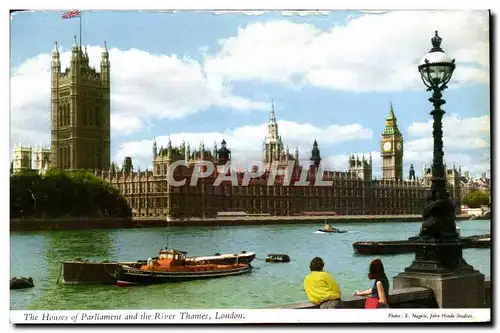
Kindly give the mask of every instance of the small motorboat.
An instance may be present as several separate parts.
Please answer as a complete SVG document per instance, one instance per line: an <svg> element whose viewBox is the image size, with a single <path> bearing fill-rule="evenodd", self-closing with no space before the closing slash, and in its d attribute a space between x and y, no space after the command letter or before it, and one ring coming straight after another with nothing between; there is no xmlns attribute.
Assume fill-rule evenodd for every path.
<svg viewBox="0 0 500 333"><path fill-rule="evenodd" d="M282 262L286 263L290 262L290 258L288 255L284 254L267 254L267 258L264 260L267 262Z"/></svg>
<svg viewBox="0 0 500 333"><path fill-rule="evenodd" d="M342 230L334 228L329 224L325 223L324 227L320 229L318 229L318 231L326 233L344 233L348 232L346 230Z"/></svg>
<svg viewBox="0 0 500 333"><path fill-rule="evenodd" d="M228 264L226 265L241 263L246 263L248 264L255 259L256 253L252 252L241 251L241 253L225 254L216 253L212 256L187 257L185 261L199 264L203 263L208 264L217 264L221 265Z"/></svg>
<svg viewBox="0 0 500 333"><path fill-rule="evenodd" d="M184 281L240 275L250 273L252 268L248 263L237 263L228 265L208 264L199 263L191 261L186 261L185 252L169 249L161 249L157 258L149 258L145 264L138 268L125 265L121 265L116 269L115 274L117 281L117 285L121 286L136 285L142 285Z"/></svg>

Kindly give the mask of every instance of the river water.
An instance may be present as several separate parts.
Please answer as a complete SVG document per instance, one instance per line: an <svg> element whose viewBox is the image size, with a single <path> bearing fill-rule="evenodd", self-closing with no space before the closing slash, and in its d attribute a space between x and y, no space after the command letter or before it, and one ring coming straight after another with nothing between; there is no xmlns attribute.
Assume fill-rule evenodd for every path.
<svg viewBox="0 0 500 333"><path fill-rule="evenodd" d="M344 234L323 234L316 231L322 225L306 224L283 225L182 228L178 227L138 229L20 232L12 232L10 239L11 276L32 276L35 283L35 288L11 291L10 297L11 309L79 310L90 309L199 309L222 308L238 309L255 308L303 301L307 299L303 289L303 279L309 272L309 261L316 256L323 257L326 268L337 280L344 295L349 295L357 289L367 289L372 285L367 278L367 270L372 256L354 256L352 245L354 241L371 240L396 240L405 239L418 233L421 223L407 222L386 222L382 223L341 223L334 225L349 232ZM130 261L155 256L160 248L164 246L168 237L169 247L187 251L189 256L250 251L257 252L257 259L252 262L254 269L251 274L218 279L126 288L114 286L81 286L56 284L60 269L60 261L65 259L84 258L92 260L113 260ZM491 249L464 249L465 260L486 275L490 277ZM389 280L409 265L414 258L414 254L381 255ZM463 236L490 233L490 220L458 221ZM267 253L286 253L292 258L290 263L267 263L263 260Z"/></svg>

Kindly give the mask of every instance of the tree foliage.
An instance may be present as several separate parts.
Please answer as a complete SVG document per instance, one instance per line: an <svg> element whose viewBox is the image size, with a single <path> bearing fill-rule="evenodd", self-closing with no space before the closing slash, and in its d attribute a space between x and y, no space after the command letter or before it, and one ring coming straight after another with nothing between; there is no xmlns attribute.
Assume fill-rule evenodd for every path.
<svg viewBox="0 0 500 333"><path fill-rule="evenodd" d="M484 205L490 205L490 201L489 192L485 191L474 190L467 193L467 195L463 198L462 202L470 208L479 208Z"/></svg>
<svg viewBox="0 0 500 333"><path fill-rule="evenodd" d="M87 171L74 171L68 172L57 169L50 169L43 177L34 172L26 172L12 175L10 181L10 211L11 217L122 217L130 218L132 214L128 203L119 191Z"/></svg>

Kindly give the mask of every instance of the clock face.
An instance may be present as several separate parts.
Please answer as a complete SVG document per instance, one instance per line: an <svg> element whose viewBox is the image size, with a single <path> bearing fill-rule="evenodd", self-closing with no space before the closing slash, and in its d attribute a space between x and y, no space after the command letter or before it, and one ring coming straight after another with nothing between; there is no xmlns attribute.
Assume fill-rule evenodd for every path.
<svg viewBox="0 0 500 333"><path fill-rule="evenodd" d="M383 146L383 150L385 151L389 151L391 148L392 147L391 142L385 142Z"/></svg>
<svg viewBox="0 0 500 333"><path fill-rule="evenodd" d="M402 145L399 141L396 146L397 150L400 151L402 147Z"/></svg>

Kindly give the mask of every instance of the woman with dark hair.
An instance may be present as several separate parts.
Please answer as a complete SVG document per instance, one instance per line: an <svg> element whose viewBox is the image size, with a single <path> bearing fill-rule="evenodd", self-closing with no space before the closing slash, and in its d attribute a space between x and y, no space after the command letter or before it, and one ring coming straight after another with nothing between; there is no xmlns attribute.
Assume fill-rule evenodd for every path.
<svg viewBox="0 0 500 333"><path fill-rule="evenodd" d="M312 258L310 265L310 269L311 273L304 278L304 289L311 303L318 305L321 309L334 308L342 308L341 294L340 289L337 283L329 273L323 270L324 264L323 260L319 257Z"/></svg>
<svg viewBox="0 0 500 333"><path fill-rule="evenodd" d="M378 308L389 308L387 299L389 291L389 282L384 270L383 262L379 259L375 259L370 263L368 278L371 280L375 280L372 288L361 292L359 291L354 292L353 296L368 296L371 298L376 298L378 301Z"/></svg>

